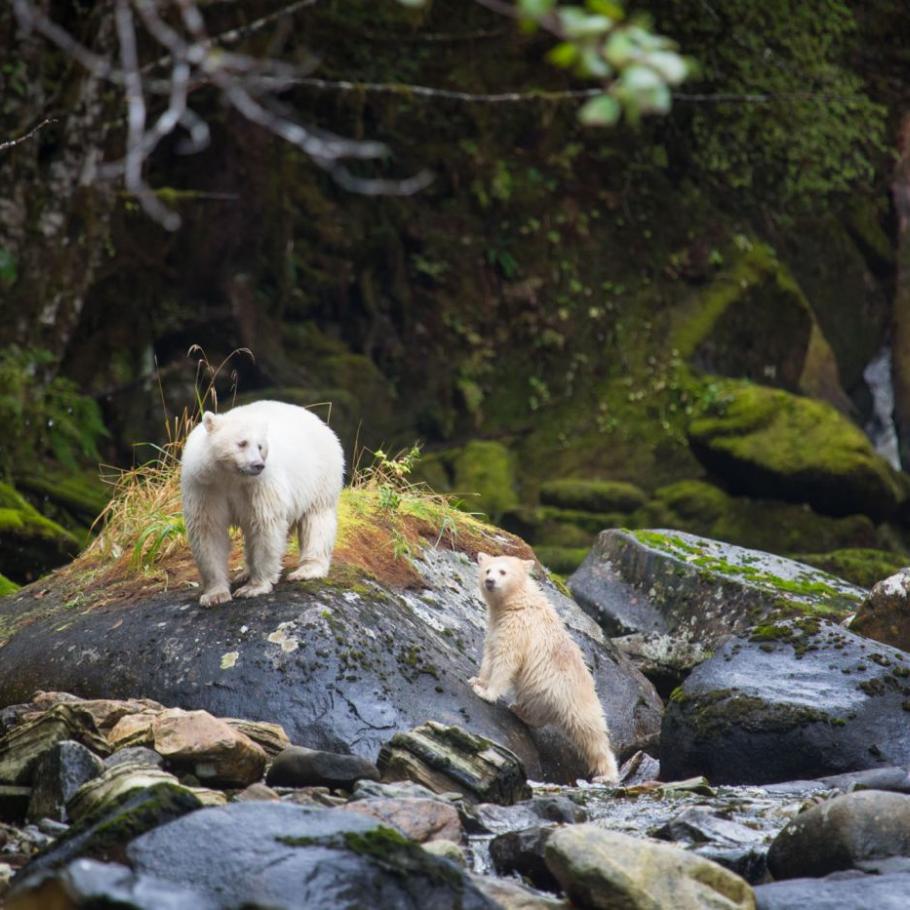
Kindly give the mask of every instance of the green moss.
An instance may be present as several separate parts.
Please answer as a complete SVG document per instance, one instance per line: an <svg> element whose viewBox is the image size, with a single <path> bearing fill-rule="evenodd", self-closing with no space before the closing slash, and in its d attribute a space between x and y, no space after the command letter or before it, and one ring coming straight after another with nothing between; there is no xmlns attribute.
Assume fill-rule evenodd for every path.
<svg viewBox="0 0 910 910"><path fill-rule="evenodd" d="M461 891L464 886L463 876L455 865L433 856L395 829L381 826L365 832L346 832L343 836L344 845L352 852L378 863L390 871L403 876L418 876Z"/></svg>
<svg viewBox="0 0 910 910"><path fill-rule="evenodd" d="M825 553L802 554L795 557L801 561L866 588L870 588L877 582L894 574L910 563L910 556L868 548L848 548Z"/></svg>
<svg viewBox="0 0 910 910"><path fill-rule="evenodd" d="M568 575L575 571L587 555L589 548L585 547L576 548L570 547L536 546L535 553L542 564L553 573L561 575Z"/></svg>
<svg viewBox="0 0 910 910"><path fill-rule="evenodd" d="M690 716L697 735L701 737L711 737L732 727L763 732L784 732L812 723L832 723L835 719L821 710L802 705L795 705L767 702L760 698L741 694L733 690L718 690L704 695L693 696L685 701L682 709Z"/></svg>
<svg viewBox="0 0 910 910"><path fill-rule="evenodd" d="M554 506L560 509L575 510L588 513L631 512L643 505L646 500L646 494L634 484L614 481L574 479L561 479L542 483L539 492L541 502L545 505Z"/></svg>
<svg viewBox="0 0 910 910"><path fill-rule="evenodd" d="M703 415L692 420L688 430L691 443L707 466L730 478L745 491L755 495L807 501L823 512L838 514L862 513L882 517L894 512L906 495L900 477L874 450L864 434L828 404L761 386L731 380L720 383L721 396Z"/></svg>
<svg viewBox="0 0 910 910"><path fill-rule="evenodd" d="M2 597L13 593L19 589L18 585L11 581L1 574L0 575L0 597Z"/></svg>

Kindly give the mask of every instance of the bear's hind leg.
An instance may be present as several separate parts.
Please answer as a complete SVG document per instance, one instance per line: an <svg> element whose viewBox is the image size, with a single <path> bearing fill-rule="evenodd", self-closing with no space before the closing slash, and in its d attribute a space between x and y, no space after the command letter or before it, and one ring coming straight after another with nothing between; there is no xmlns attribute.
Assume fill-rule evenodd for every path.
<svg viewBox="0 0 910 910"><path fill-rule="evenodd" d="M270 593L280 576L282 559L287 543L287 526L282 522L271 522L243 527L246 564L249 572L249 581L235 592L235 596L247 598Z"/></svg>
<svg viewBox="0 0 910 910"><path fill-rule="evenodd" d="M337 526L336 508L332 506L304 515L297 524L300 554L298 567L286 576L290 580L300 580L326 577L329 571Z"/></svg>

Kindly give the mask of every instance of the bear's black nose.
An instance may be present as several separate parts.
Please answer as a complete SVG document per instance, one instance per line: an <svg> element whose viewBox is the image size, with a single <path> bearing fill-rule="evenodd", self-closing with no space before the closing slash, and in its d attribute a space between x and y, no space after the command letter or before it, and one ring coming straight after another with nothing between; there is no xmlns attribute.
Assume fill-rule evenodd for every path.
<svg viewBox="0 0 910 910"><path fill-rule="evenodd" d="M493 590L495 586L495 580L492 578L487 578L484 583L487 590Z"/></svg>
<svg viewBox="0 0 910 910"><path fill-rule="evenodd" d="M265 462L258 462L250 465L250 469L253 473L258 474L264 470L265 466Z"/></svg>

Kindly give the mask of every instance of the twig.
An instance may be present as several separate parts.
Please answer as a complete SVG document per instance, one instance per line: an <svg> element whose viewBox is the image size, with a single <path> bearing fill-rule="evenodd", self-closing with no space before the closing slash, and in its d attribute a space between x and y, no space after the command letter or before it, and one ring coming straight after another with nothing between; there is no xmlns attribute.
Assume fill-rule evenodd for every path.
<svg viewBox="0 0 910 910"><path fill-rule="evenodd" d="M31 138L38 132L46 126L57 122L56 118L46 118L30 130L25 134L15 139L0 142L0 152L5 151L27 141Z"/></svg>

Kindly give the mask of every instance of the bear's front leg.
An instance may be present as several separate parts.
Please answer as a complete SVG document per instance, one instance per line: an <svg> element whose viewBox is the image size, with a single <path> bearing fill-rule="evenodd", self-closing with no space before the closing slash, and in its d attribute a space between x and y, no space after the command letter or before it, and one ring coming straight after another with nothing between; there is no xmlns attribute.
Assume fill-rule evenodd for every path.
<svg viewBox="0 0 910 910"><path fill-rule="evenodd" d="M202 579L203 592L200 598L200 606L207 607L231 601L228 562L230 553L229 520L225 506L219 503L209 504L207 509L185 493L184 498L185 523L190 546Z"/></svg>
<svg viewBox="0 0 910 910"><path fill-rule="evenodd" d="M245 598L254 597L271 592L280 575L282 559L286 547L288 528L284 521L251 524L243 527L245 555L249 576L249 581L235 592L235 596Z"/></svg>
<svg viewBox="0 0 910 910"><path fill-rule="evenodd" d="M517 673L519 666L517 655L513 652L505 650L491 653L488 677L484 680L482 667L480 679L475 678L472 687L475 693L484 700L493 703L512 688L512 683Z"/></svg>

